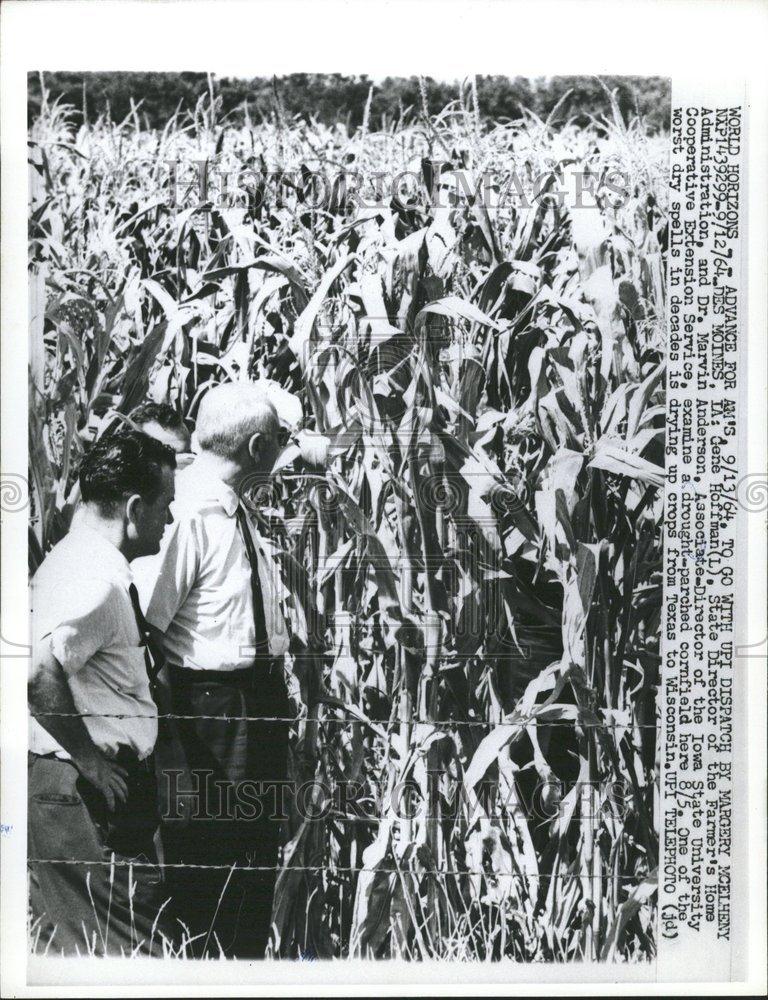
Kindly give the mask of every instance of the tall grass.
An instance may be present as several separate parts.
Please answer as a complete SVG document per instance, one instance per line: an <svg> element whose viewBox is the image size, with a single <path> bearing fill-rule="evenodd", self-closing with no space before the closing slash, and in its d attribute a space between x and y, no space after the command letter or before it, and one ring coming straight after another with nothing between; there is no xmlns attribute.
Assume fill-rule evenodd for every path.
<svg viewBox="0 0 768 1000"><path fill-rule="evenodd" d="M162 132L142 131L136 116L75 129L66 106L48 104L30 130L32 564L67 530L77 466L91 434L146 396L170 401L192 420L203 391L224 379L268 378L301 398L305 416L302 459L277 482L263 513L286 581L285 609L293 622L292 662L306 710L291 745L294 777L318 780L314 794L324 821L303 820L294 809L275 899L273 953L280 955L639 960L654 955L655 872L658 853L656 728L661 577L664 376L665 147L619 115L586 129L536 119L484 129L471 85L443 113L374 130L368 115L357 132L288 120L277 101L272 119L237 128L222 120L213 88L190 119L173 118ZM501 191L513 176L545 175L544 196L529 208L484 203L470 192L443 209L416 195L360 213L340 184L330 185L320 205L309 196L310 172L352 169L364 178L410 170L430 181L428 159L447 160L474 184L488 171ZM225 169L282 170L295 179L275 199L227 208L190 190L179 209L170 205L169 160L214 159ZM587 171L597 183L599 210L570 210L555 194L574 171ZM326 800L333 784L357 781L367 816ZM611 168L629 177L630 197L617 206L604 182ZM407 786L413 811L407 816L390 801Z"/></svg>
<svg viewBox="0 0 768 1000"><path fill-rule="evenodd" d="M147 937L141 936L137 929L134 905L134 898L138 887L133 865L127 865L125 870L112 858L109 869L110 892L106 912L101 912L94 899L91 889L91 871L87 872L85 886L93 918L91 927L81 924L81 942L75 945L78 957L98 958L109 957L137 958L152 955L161 958L185 959L194 955L193 947L197 940L180 921L173 926L166 916L166 909L170 900L158 901L158 909ZM43 958L72 954L68 952L69 943L57 937L58 928L55 914L34 915L30 907L27 914L27 937L31 954ZM128 947L121 945L118 953L113 940L110 948L110 933L115 923L112 913L113 887L116 879L127 874L128 896L128 917L131 929L131 941ZM221 958L224 952L219 948Z"/></svg>

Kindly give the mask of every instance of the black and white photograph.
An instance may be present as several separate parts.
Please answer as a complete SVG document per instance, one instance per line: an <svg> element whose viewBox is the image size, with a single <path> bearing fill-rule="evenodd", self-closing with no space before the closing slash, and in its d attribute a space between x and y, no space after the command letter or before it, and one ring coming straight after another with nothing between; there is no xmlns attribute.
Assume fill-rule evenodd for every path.
<svg viewBox="0 0 768 1000"><path fill-rule="evenodd" d="M676 943L705 979L708 945L714 970L747 917L739 911L742 830L733 798L742 786L742 686L740 647L739 562L748 511L765 511L765 477L735 449L743 429L745 113L738 103L674 98L674 78L658 73L529 74L485 72L476 53L469 72L367 72L264 69L255 46L250 72L221 73L216 59L184 69L83 68L32 61L25 74L27 187L26 375L28 467L3 466L3 518L25 519L29 626L2 629L26 688L27 720L15 717L16 751L26 748L25 959L29 967L68 958L149 968L244 965L242 984L259 981L260 970L327 962L459 966L611 967L621 979L654 980L662 951Z"/></svg>
<svg viewBox="0 0 768 1000"><path fill-rule="evenodd" d="M304 74L239 82L200 75L40 73L30 76L30 285L35 298L30 405L32 612L36 619L29 798L32 943L46 953L333 957L561 960L582 957L646 961L654 956L658 835L656 712L659 670L664 442L664 315L670 82L657 79L384 79Z"/></svg>

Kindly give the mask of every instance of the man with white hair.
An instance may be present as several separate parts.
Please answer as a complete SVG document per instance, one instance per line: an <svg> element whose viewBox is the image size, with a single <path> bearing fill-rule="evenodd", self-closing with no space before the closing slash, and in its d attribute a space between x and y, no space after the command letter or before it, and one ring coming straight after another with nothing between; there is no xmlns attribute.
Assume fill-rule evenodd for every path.
<svg viewBox="0 0 768 1000"><path fill-rule="evenodd" d="M199 452L191 464L177 475L174 517L157 556L141 561L136 574L147 621L162 633L173 712L179 716L179 731L193 787L179 787L180 772L169 769L160 777L168 786L160 792L171 810L162 830L166 865L196 865L202 868L169 867L167 875L175 915L196 939L195 953L249 958L262 956L267 942L279 844L280 784L286 776L288 723L251 721L255 716L284 720L289 710L282 664L289 640L276 598L274 572L251 521L246 501L251 492L266 486L279 451L279 419L265 392L252 383L220 385L209 390L199 406L195 435Z"/></svg>

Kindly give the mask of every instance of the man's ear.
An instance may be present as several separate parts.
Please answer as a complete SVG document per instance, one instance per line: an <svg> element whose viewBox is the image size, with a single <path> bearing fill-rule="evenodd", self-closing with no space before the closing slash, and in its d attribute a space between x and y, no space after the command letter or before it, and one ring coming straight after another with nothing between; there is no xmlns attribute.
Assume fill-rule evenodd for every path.
<svg viewBox="0 0 768 1000"><path fill-rule="evenodd" d="M139 512L139 507L143 502L141 496L138 494L132 494L126 502L125 513L126 521L128 522L135 523Z"/></svg>
<svg viewBox="0 0 768 1000"><path fill-rule="evenodd" d="M261 438L262 436L260 432L255 432L250 438L248 442L248 451L252 459L256 462L259 458L261 447Z"/></svg>

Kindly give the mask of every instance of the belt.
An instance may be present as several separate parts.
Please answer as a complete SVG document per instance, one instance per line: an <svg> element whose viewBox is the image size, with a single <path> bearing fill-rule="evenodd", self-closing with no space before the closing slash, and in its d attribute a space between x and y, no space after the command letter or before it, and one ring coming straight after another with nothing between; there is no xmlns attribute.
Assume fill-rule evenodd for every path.
<svg viewBox="0 0 768 1000"><path fill-rule="evenodd" d="M271 658L254 664L250 667L233 670L219 670L187 668L168 665L167 669L172 682L184 685L199 683L228 685L240 687L249 687L262 676L273 676L277 674L276 666L278 660Z"/></svg>
<svg viewBox="0 0 768 1000"><path fill-rule="evenodd" d="M152 753L145 757L140 757L133 748L122 742L115 753L109 753L105 750L101 751L106 757L128 767L144 768L149 771L153 768ZM63 757L55 750L51 750L47 753L38 753L34 750L28 750L26 755L42 760L57 760L64 764L70 764L75 767L75 763L71 757Z"/></svg>
<svg viewBox="0 0 768 1000"><path fill-rule="evenodd" d="M126 745L120 745L114 754L105 754L109 759L113 760L131 772L136 773L145 772L149 774L154 774L154 762L152 753L141 760L134 749ZM31 758L56 761L76 768L77 766L71 758L59 756L54 750L45 754L41 754L29 750L27 755Z"/></svg>
<svg viewBox="0 0 768 1000"><path fill-rule="evenodd" d="M53 751L43 754L35 752L37 751L28 750L28 759L33 759L52 760L59 761L63 763L72 764L70 757L61 757L57 752Z"/></svg>

